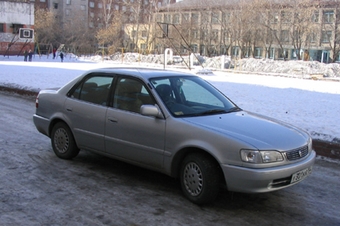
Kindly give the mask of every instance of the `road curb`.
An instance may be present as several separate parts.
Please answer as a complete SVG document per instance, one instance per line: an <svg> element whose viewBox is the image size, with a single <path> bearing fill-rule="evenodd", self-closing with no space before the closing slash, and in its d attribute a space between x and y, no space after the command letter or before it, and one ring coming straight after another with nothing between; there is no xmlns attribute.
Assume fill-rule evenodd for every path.
<svg viewBox="0 0 340 226"><path fill-rule="evenodd" d="M320 140L315 139L314 141L313 139L313 149L315 150L317 155L340 160L340 144L332 142Z"/></svg>

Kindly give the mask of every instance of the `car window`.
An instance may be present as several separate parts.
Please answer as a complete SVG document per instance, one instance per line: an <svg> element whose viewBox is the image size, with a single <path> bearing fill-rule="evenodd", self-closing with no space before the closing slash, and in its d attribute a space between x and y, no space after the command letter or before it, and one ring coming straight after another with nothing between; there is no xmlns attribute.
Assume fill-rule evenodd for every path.
<svg viewBox="0 0 340 226"><path fill-rule="evenodd" d="M181 87L181 92L185 95L185 99L187 102L201 104L207 104L207 103L213 106L222 107L224 107L224 103L210 92L210 91L194 82L190 80L185 80L185 81Z"/></svg>
<svg viewBox="0 0 340 226"><path fill-rule="evenodd" d="M147 89L144 84L140 81L135 79L125 78L120 78L117 83L114 94L113 103L113 107L116 108L123 110L139 113L140 111L140 107L145 104L155 104L155 102Z"/></svg>
<svg viewBox="0 0 340 226"><path fill-rule="evenodd" d="M107 105L109 91L112 83L113 77L103 76L94 76L86 79L86 80L79 84L71 95L72 98L74 98L96 104L105 105Z"/></svg>
<svg viewBox="0 0 340 226"><path fill-rule="evenodd" d="M240 109L235 105L226 97L216 89L204 80L197 77L184 76L182 77L156 78L151 80L152 85L154 86L159 96L165 105L172 114L177 117L190 116L197 116L213 114L226 113Z"/></svg>

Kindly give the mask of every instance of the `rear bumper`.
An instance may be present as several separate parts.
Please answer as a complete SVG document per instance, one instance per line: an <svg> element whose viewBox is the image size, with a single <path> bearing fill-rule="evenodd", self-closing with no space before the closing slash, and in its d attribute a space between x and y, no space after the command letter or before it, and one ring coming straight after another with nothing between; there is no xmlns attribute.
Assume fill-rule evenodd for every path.
<svg viewBox="0 0 340 226"><path fill-rule="evenodd" d="M225 178L227 185L228 190L231 191L249 193L257 193L268 192L277 190L294 185L295 183L290 183L293 174L305 169L312 167L315 161L316 154L314 150L306 159L291 164L283 166L261 169L248 168L230 165L223 164L221 165Z"/></svg>
<svg viewBox="0 0 340 226"><path fill-rule="evenodd" d="M49 130L50 120L46 118L40 116L36 114L34 114L33 117L33 121L35 126L39 132L47 136L49 136Z"/></svg>

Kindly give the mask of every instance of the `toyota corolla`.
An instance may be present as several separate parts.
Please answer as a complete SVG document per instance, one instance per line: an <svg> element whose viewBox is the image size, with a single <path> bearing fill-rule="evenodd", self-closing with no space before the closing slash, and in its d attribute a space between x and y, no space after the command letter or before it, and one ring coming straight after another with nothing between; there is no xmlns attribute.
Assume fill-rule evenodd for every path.
<svg viewBox="0 0 340 226"><path fill-rule="evenodd" d="M184 195L191 201L198 204L208 203L216 198L222 185L230 191L250 193L270 192L297 184L310 175L315 159L315 153L312 149L312 140L308 133L296 127L271 118L243 110L209 83L196 75L172 71L137 68L108 68L89 71L78 77L59 89L41 90L36 99L36 110L33 120L37 130L51 139L52 148L57 156L64 159L76 158L80 150L86 150L160 172L179 179Z"/></svg>

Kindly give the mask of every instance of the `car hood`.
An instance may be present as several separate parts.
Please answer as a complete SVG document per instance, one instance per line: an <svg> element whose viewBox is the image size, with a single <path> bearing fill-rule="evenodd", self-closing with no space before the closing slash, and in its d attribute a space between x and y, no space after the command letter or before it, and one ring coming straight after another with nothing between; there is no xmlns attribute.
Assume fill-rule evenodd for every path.
<svg viewBox="0 0 340 226"><path fill-rule="evenodd" d="M307 144L308 140L308 134L305 132L291 125L263 116L249 112L241 111L232 113L186 118L185 120L202 128L213 130L213 131L224 134L229 139L236 139L254 147L258 149L267 150L271 149L280 150L290 150Z"/></svg>

